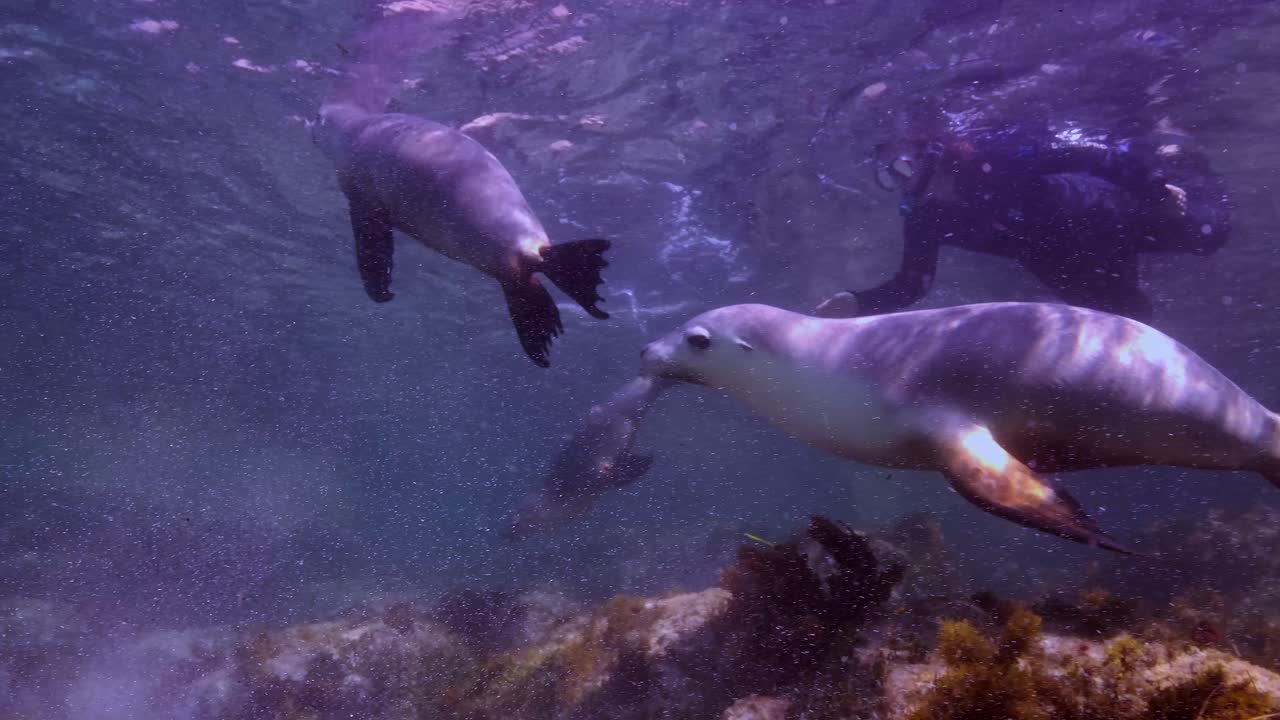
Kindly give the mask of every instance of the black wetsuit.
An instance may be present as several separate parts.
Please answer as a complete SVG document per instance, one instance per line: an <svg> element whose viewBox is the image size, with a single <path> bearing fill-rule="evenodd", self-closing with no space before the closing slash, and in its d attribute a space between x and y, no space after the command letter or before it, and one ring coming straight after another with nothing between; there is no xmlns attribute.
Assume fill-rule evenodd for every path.
<svg viewBox="0 0 1280 720"><path fill-rule="evenodd" d="M906 194L903 203L905 248L901 268L890 281L865 291L854 291L860 316L890 312L908 307L926 296L934 277L941 244L1015 259L1068 303L1146 320L1152 315L1151 303L1138 286L1139 252L1190 252L1206 256L1221 247L1230 233L1227 205L1221 183L1201 157L1184 156L1166 163L1153 163L1157 153L1151 148L1075 146L1056 147L1024 131L1013 129L963 137L962 141L935 145L934 158L926 161L918 192ZM1175 184L1187 191L1186 213L1180 216L1170 204L1176 202L1165 184ZM938 193L942 173L950 187Z"/></svg>

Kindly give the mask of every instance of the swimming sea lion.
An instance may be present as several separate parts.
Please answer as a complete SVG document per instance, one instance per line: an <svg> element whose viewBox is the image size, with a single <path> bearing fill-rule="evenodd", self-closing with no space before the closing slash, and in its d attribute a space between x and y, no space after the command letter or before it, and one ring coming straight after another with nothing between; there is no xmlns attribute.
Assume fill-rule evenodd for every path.
<svg viewBox="0 0 1280 720"><path fill-rule="evenodd" d="M723 307L695 317L678 330L648 345L642 353L645 374L726 390L782 428L813 445L852 460L885 467L941 471L961 495L983 509L1020 524L1088 544L1124 552L1128 550L1102 531L1071 496L1042 479L1040 473L1140 465L1257 471L1280 487L1280 419L1189 349L1151 327L1120 316L1063 305L1040 303L992 303L847 319L819 319L759 304Z"/></svg>
<svg viewBox="0 0 1280 720"><path fill-rule="evenodd" d="M672 384L669 380L641 375L620 387L604 402L592 407L581 427L556 457L542 486L524 497L504 533L511 540L523 539L531 532L581 513L603 492L627 486L646 473L653 461L652 456L636 454L632 450L641 420L663 389Z"/></svg>
<svg viewBox="0 0 1280 720"><path fill-rule="evenodd" d="M611 243L602 239L589 239L553 245L512 177L499 161L475 140L456 130L409 114L370 112L354 102L332 102L323 104L314 128L316 141L336 165L340 187L348 199L358 267L367 293L375 302L389 302L393 251L393 228L408 234L444 255L467 264L497 279L503 288L511 317L525 352L538 366L549 367L547 353L553 338L563 330L557 305L533 273L542 273L593 316L602 320L610 316L598 307L601 270L608 264L602 256Z"/></svg>

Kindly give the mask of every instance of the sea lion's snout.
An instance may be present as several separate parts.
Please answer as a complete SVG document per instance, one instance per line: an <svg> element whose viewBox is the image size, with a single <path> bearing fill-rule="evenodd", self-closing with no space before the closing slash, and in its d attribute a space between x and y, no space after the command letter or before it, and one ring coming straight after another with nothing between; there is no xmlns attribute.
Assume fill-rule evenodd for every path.
<svg viewBox="0 0 1280 720"><path fill-rule="evenodd" d="M660 339L649 344L641 352L641 375L672 381L700 384L703 382L700 372L695 369L697 361L689 355L690 351L682 334L677 333Z"/></svg>
<svg viewBox="0 0 1280 720"><path fill-rule="evenodd" d="M641 351L641 370L643 374L658 377L674 377L673 372L677 365L671 345L668 341L664 338L647 344Z"/></svg>
<svg viewBox="0 0 1280 720"><path fill-rule="evenodd" d="M655 347L660 343L656 341L648 344L643 347L640 352L641 364L643 370L653 370L658 363L659 358L659 354Z"/></svg>

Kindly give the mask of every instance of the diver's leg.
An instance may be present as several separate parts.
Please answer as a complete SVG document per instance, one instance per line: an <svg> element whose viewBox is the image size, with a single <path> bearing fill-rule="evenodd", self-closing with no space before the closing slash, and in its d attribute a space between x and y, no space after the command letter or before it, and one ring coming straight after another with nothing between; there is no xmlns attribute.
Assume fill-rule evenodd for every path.
<svg viewBox="0 0 1280 720"><path fill-rule="evenodd" d="M1139 267L1137 254L1129 254L1106 257L1087 255L1065 258L1043 256L1022 261L1028 270L1057 294L1065 303L1124 316L1143 322L1149 322L1153 315L1152 302L1139 287Z"/></svg>

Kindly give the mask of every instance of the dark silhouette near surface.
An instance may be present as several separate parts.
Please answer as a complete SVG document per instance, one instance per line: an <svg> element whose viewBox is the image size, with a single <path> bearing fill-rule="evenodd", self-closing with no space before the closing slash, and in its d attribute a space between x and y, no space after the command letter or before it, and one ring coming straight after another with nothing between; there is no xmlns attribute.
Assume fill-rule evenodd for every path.
<svg viewBox="0 0 1280 720"><path fill-rule="evenodd" d="M915 122L902 141L877 147L876 180L884 189L902 191L904 249L901 265L894 277L871 289L842 292L822 303L815 313L826 318L871 315L903 310L927 296L934 279L941 245L1015 259L1065 302L1146 321L1152 317L1152 303L1139 286L1139 254L1169 252L1209 255L1224 245L1231 231L1227 199L1221 180L1210 171L1206 158L1185 148L1180 138L1094 141L1061 136L1029 123L956 131L931 118Z"/></svg>

